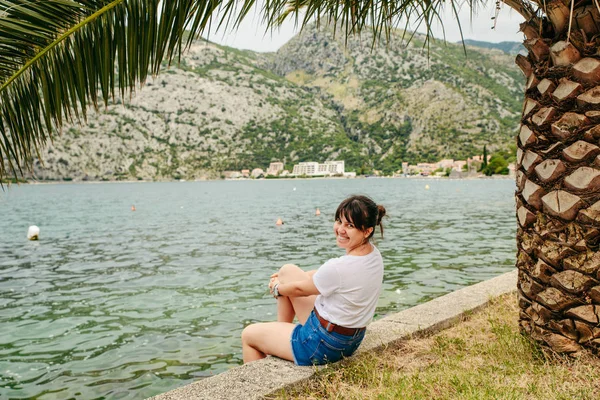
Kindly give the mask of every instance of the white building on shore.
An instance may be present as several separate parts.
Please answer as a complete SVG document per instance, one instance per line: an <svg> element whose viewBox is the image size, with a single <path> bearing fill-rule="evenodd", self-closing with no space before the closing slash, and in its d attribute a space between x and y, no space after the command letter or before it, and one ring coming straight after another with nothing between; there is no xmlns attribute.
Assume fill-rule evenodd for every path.
<svg viewBox="0 0 600 400"><path fill-rule="evenodd" d="M318 170L318 165L320 165L316 162L301 162L298 164L294 165L292 173L292 175L315 175Z"/></svg>
<svg viewBox="0 0 600 400"><path fill-rule="evenodd" d="M294 165L293 170L291 175L319 176L340 175L344 175L345 171L345 163L342 159L341 161L327 161L321 164L316 162L302 162L298 164Z"/></svg>
<svg viewBox="0 0 600 400"><path fill-rule="evenodd" d="M264 172L261 168L256 168L252 170L251 175L254 178L259 178L264 177L265 173Z"/></svg>
<svg viewBox="0 0 600 400"><path fill-rule="evenodd" d="M271 162L267 170L266 175L273 175L277 176L278 175L284 170L284 166L283 162Z"/></svg>

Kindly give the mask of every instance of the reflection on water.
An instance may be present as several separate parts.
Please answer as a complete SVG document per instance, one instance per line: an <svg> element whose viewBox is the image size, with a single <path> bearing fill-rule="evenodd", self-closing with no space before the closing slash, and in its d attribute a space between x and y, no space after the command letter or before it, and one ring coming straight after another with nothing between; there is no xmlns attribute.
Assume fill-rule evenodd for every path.
<svg viewBox="0 0 600 400"><path fill-rule="evenodd" d="M241 363L240 332L250 322L274 320L276 311L266 285L270 274L284 263L294 263L312 270L331 257L342 255L332 236L332 217L338 203L348 194L365 193L386 206L390 218L385 218L385 240L376 240L385 261L385 290L379 302L378 316L394 312L510 270L514 264L515 248L514 184L511 180L452 181L448 180L360 179L352 180L271 180L267 181L45 185L14 186L0 196L0 374L0 398L122 398L141 399L219 372ZM29 224L41 227L40 242L25 240ZM286 225L274 226L280 216ZM322 216L314 215L318 206Z"/></svg>

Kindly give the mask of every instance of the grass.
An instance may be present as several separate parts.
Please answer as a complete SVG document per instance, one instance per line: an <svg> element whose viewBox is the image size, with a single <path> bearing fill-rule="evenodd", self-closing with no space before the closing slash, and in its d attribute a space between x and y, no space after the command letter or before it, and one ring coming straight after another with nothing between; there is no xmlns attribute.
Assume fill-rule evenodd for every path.
<svg viewBox="0 0 600 400"><path fill-rule="evenodd" d="M340 368L327 367L317 371L315 377L301 385L276 394L276 399L496 399L597 399L600 395L600 359L591 355L585 355L575 358L560 356L542 349L517 331L518 308L515 295L495 299L489 307L482 311L471 315L455 326L432 336L407 340L378 352L361 355L340 364Z"/></svg>

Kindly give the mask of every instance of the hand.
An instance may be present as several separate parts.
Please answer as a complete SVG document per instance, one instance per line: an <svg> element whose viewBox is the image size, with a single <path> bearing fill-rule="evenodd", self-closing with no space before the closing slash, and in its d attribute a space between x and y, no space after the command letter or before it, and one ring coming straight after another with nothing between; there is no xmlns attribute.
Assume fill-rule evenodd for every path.
<svg viewBox="0 0 600 400"><path fill-rule="evenodd" d="M274 284L274 280L277 280L278 278L279 273L277 272L271 275L269 283L269 288L271 289L275 283Z"/></svg>
<svg viewBox="0 0 600 400"><path fill-rule="evenodd" d="M277 277L272 277L270 280L269 285L269 289L271 293L274 286L279 283L279 281Z"/></svg>

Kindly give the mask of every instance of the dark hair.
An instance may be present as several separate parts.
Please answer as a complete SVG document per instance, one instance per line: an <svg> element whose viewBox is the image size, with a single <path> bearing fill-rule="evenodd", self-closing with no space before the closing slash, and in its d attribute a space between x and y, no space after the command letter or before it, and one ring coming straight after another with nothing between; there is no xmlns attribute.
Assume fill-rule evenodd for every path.
<svg viewBox="0 0 600 400"><path fill-rule="evenodd" d="M374 228L368 238L370 238L374 235L375 226L380 225L381 236L383 239L383 226L381 223L382 218L386 215L386 210L384 206L376 204L373 200L366 196L360 195L354 195L341 202L336 211L335 218L337 221L342 215L347 221L351 221L360 231L365 231L369 228Z"/></svg>

